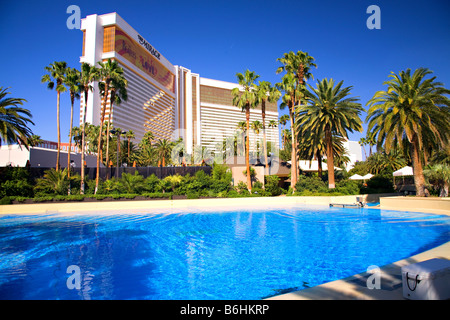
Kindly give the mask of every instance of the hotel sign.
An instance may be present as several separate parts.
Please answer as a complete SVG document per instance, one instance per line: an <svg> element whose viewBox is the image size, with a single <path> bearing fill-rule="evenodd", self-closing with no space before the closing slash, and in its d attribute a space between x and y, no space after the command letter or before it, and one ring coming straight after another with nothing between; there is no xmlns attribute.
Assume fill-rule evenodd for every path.
<svg viewBox="0 0 450 320"><path fill-rule="evenodd" d="M159 61L160 57L160 53L156 50L141 37L138 36L139 41L134 40L127 34L116 27L115 36L115 51L130 62L147 75L157 81L168 90L173 93L175 92L175 75L171 72Z"/></svg>
<svg viewBox="0 0 450 320"><path fill-rule="evenodd" d="M159 60L160 60L160 53L149 44L142 36L138 34L138 39L140 44L144 47L154 56Z"/></svg>

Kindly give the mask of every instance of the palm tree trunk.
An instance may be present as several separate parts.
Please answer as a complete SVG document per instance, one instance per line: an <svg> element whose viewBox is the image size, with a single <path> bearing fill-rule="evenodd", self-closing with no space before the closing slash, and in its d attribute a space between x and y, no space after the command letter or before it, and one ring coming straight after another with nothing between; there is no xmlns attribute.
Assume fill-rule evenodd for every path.
<svg viewBox="0 0 450 320"><path fill-rule="evenodd" d="M416 195L419 196L425 196L425 180L423 172L423 168L419 152L420 152L419 145L418 141L416 136L414 136L412 140L411 148L412 154L412 164L413 168L414 182L416 190Z"/></svg>
<svg viewBox="0 0 450 320"><path fill-rule="evenodd" d="M268 174L268 166L267 147L266 133L265 116L265 100L263 100L262 103L262 114L263 132L263 146L262 150L264 154L265 164L266 174Z"/></svg>
<svg viewBox="0 0 450 320"><path fill-rule="evenodd" d="M71 93L71 110L70 125L69 138L68 157L67 167L68 173L68 177L70 177L70 167L71 149L72 136L73 120L73 116L74 102L74 98L75 98L73 93ZM70 189L69 190L70 192Z"/></svg>
<svg viewBox="0 0 450 320"><path fill-rule="evenodd" d="M291 140L292 144L291 149L291 187L295 192L295 186L297 182L298 178L297 173L297 155L296 134L294 128L295 118L294 120L293 106L293 102L291 102L292 106L289 107L291 126Z"/></svg>
<svg viewBox="0 0 450 320"><path fill-rule="evenodd" d="M325 137L327 149L327 157L328 177L328 181L329 189L331 189L335 188L334 166L334 159L332 141L332 135L330 127L328 123L325 128Z"/></svg>
<svg viewBox="0 0 450 320"><path fill-rule="evenodd" d="M246 124L247 128L246 135L246 154L245 154L247 178L247 186L250 192L252 191L251 176L250 172L249 157L249 140L250 124L250 108L249 103L247 103L246 108Z"/></svg>
<svg viewBox="0 0 450 320"><path fill-rule="evenodd" d="M85 168L84 164L85 160L85 137L86 133L85 132L86 116L87 106L88 94L88 90L84 89L84 97L85 103L83 115L82 132L81 153L81 175L80 190L80 194L84 194L85 188Z"/></svg>
<svg viewBox="0 0 450 320"><path fill-rule="evenodd" d="M100 127L98 142L97 155L97 163L96 180L96 184L94 194L96 194L98 190L99 180L100 163L100 159L102 147L102 138L103 126L105 115L106 109L106 105L109 92L109 80L105 81L105 86L104 103L103 103L101 116Z"/></svg>
<svg viewBox="0 0 450 320"><path fill-rule="evenodd" d="M322 158L319 150L317 150L316 155L318 163L318 175L321 179L322 177L323 172L322 165Z"/></svg>
<svg viewBox="0 0 450 320"><path fill-rule="evenodd" d="M56 167L56 171L59 171L60 167L60 146L61 142L60 131L60 93L61 92L57 91L57 152Z"/></svg>
<svg viewBox="0 0 450 320"><path fill-rule="evenodd" d="M110 178L110 174L109 157L109 151L110 131L111 114L112 108L112 103L110 107L110 112L109 114L107 130L106 149L106 168L107 166L106 175L106 179L108 179Z"/></svg>

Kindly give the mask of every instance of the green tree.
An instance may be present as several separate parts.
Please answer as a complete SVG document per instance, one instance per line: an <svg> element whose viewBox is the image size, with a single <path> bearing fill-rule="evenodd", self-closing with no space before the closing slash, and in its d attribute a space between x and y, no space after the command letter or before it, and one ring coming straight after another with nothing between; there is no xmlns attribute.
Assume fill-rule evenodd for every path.
<svg viewBox="0 0 450 320"><path fill-rule="evenodd" d="M318 81L316 88L309 86L310 90L306 92L307 105L299 105L297 110L301 119L297 125L305 130L310 130L313 132L323 132L326 146L327 161L328 167L328 184L330 189L335 187L335 180L333 166L334 162L333 143L333 135L338 135L348 139L347 131L353 132L353 130L362 131L362 122L360 118L361 111L364 111L360 103L356 102L360 99L353 97L349 97L352 87L342 87L344 81L341 81L335 85L334 80L323 79L322 81Z"/></svg>
<svg viewBox="0 0 450 320"><path fill-rule="evenodd" d="M275 87L272 87L270 82L266 81L263 81L258 83L257 90L257 98L261 104L262 118L263 142L263 146L262 150L264 154L265 160L265 164L266 170L268 167L267 147L266 128L265 118L266 114L266 101L273 103L277 102L281 96L281 92ZM273 121L275 120L270 120ZM273 123L272 126L273 128Z"/></svg>
<svg viewBox="0 0 450 320"><path fill-rule="evenodd" d="M91 65L87 63L82 63L81 67L81 71L80 86L82 87L84 103L84 106L82 114L81 135L81 173L80 190L80 194L84 194L85 190L85 168L84 164L85 160L86 134L86 120L87 106L89 91L93 90L91 83L96 80L98 80L99 75L98 73L98 69Z"/></svg>
<svg viewBox="0 0 450 320"><path fill-rule="evenodd" d="M173 143L166 139L158 139L157 144L156 142L155 147L159 156L160 161L162 166L165 167L166 163L166 158L169 156L174 145Z"/></svg>
<svg viewBox="0 0 450 320"><path fill-rule="evenodd" d="M28 125L29 124L34 124L31 120L32 116L29 110L21 107L26 100L21 98L13 98L5 97L11 93L6 91L10 88L4 89L0 86L0 146L4 140L8 144L18 142L23 145L28 149L29 144L29 140L32 136L32 132Z"/></svg>
<svg viewBox="0 0 450 320"><path fill-rule="evenodd" d="M378 91L367 103L370 107L367 114L368 129L372 134L378 146L383 146L387 153L397 145L401 148L406 145L410 150L417 196L424 196L425 180L423 169L426 155L425 150L430 149L435 149L448 146L450 134L450 101L445 95L450 94L450 90L444 88L442 83L435 81L436 77L426 78L433 73L425 68L419 68L411 75L411 70L401 71L398 75L392 72L389 76L390 80L383 83L388 86L387 91Z"/></svg>
<svg viewBox="0 0 450 320"><path fill-rule="evenodd" d="M255 135L255 144L254 144L256 151L256 152L259 156L259 147L258 149L259 142L258 144L259 139L259 135L260 131L263 127L262 123L260 121L256 120L250 124L251 129L254 131Z"/></svg>
<svg viewBox="0 0 450 320"><path fill-rule="evenodd" d="M110 106L109 114L107 123L106 136L106 167L109 168L109 150L110 130L112 130L111 125L114 104L119 105L124 101L128 101L128 96L126 88L128 84L127 80L122 77L114 77L111 81L109 86ZM99 82L99 87L102 94L103 92L103 98L105 95L105 82ZM109 178L109 170L107 170L107 178Z"/></svg>
<svg viewBox="0 0 450 320"><path fill-rule="evenodd" d="M76 98L79 99L80 97L80 93L82 89L80 81L81 73L77 70L73 68L67 68L66 75L64 80L64 84L68 89L70 94L71 108L70 120L69 139L68 157L67 168L70 168L72 136L74 107L74 102ZM70 177L70 170L66 170L69 177Z"/></svg>
<svg viewBox="0 0 450 320"><path fill-rule="evenodd" d="M289 53L285 53L282 58L276 59L283 65L276 69L276 73L286 72L282 79L281 83L277 84L277 87L284 92L283 101L280 106L280 110L288 106L292 132L291 171L291 186L294 191L295 187L298 178L299 170L297 159L297 134L294 125L296 122L296 112L295 107L303 103L306 92L306 81L313 77L310 71L312 67L317 67L312 56L305 52L299 51L295 53L291 51Z"/></svg>
<svg viewBox="0 0 450 320"><path fill-rule="evenodd" d="M56 170L58 171L60 168L60 147L61 143L60 128L60 93L67 91L63 84L65 79L65 75L67 71L67 63L63 61L59 62L55 62L44 68L48 73L44 75L41 79L41 83L47 83L47 88L51 89L55 88L56 83L57 101L57 149Z"/></svg>
<svg viewBox="0 0 450 320"><path fill-rule="evenodd" d="M36 179L36 183L35 190L38 191L42 191L46 193L50 192L55 194L62 195L67 194L71 178L69 178L67 174L68 168L58 171L52 168L45 172L43 178Z"/></svg>
<svg viewBox="0 0 450 320"><path fill-rule="evenodd" d="M101 110L100 126L102 129L105 119L106 107L108 94L110 93L110 87L112 81L116 81L119 83L126 80L123 75L123 69L119 66L118 62L114 60L109 59L105 62L98 62L99 66L99 75L100 79L104 82L104 88L103 85L99 85L99 86L101 92L103 86L104 97ZM102 145L102 130L99 131L97 150L97 161L96 182L95 193L97 192L99 181L100 161Z"/></svg>
<svg viewBox="0 0 450 320"><path fill-rule="evenodd" d="M244 74L238 73L236 75L238 79L238 82L241 87L234 88L231 92L233 97L233 105L241 109L246 115L246 143L245 158L247 171L250 171L249 158L249 141L250 121L250 109L256 108L257 100L256 90L257 90L255 83L254 83L259 76L253 71L246 70ZM250 175L247 178L247 186L251 193L252 185Z"/></svg>

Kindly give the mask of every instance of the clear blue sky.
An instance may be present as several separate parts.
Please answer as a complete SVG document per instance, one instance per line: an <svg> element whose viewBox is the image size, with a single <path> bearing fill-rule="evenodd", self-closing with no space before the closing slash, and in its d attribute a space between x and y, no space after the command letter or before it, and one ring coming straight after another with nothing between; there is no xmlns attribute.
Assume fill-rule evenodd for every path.
<svg viewBox="0 0 450 320"><path fill-rule="evenodd" d="M360 98L363 105L379 90L391 71L398 72L407 68L428 67L449 89L450 77L450 0L408 1L399 0L391 1L369 0L271 1L228 0L154 1L83 1L79 0L65 1L14 1L0 0L0 59L2 63L0 71L0 86L10 87L11 96L28 99L25 107L31 110L35 124L31 129L44 139L56 141L56 92L48 90L40 81L45 67L54 61L65 61L72 67L80 68L79 58L82 50L82 31L66 28L67 7L72 4L80 6L82 19L88 15L116 12L141 34L173 64L184 66L203 77L236 82L236 73L250 69L261 75L260 79L276 83L281 78L274 73L279 64L276 60L288 51L305 51L315 58L318 68L313 70L314 79L332 78L354 88L352 93ZM69 116L70 104L68 94L63 94L61 102L61 133L63 142L68 141ZM378 5L381 10L381 30L369 30L366 26L366 21L370 15L365 12L370 4ZM349 135L352 140L359 140L366 132ZM77 100L75 118L74 125L78 125L79 105Z"/></svg>

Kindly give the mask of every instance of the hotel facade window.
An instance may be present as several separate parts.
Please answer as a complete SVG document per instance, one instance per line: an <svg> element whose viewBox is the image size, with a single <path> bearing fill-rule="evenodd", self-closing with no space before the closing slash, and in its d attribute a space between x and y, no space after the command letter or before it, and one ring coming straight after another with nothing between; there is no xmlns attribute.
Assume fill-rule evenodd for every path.
<svg viewBox="0 0 450 320"><path fill-rule="evenodd" d="M91 15L82 20L81 30L83 31L83 55L79 61L98 66L98 61L116 60L124 71L124 75L128 82L128 100L116 105L110 110L109 99L107 100L106 119L111 115L111 121L114 126L126 131L132 130L135 134L135 143L139 142L147 131L151 131L156 139L166 139L174 141L179 138L183 138L187 153L191 154L196 146L205 147L214 151L222 141L235 136L238 122L245 121L245 113L233 105L231 91L239 84L204 78L185 67L172 64L139 33L135 30L116 13L101 15ZM96 125L100 125L101 101L98 91L98 84L94 82L94 92L89 94L86 116L86 122ZM267 140L277 147L279 146L278 128L268 128L267 124L272 120L278 121L278 113L276 104L266 104L266 128ZM255 151L257 138L262 139L262 134L257 135L250 129L250 149ZM250 121L262 121L261 108L251 110ZM84 106L84 96L80 100L80 124L82 123Z"/></svg>

